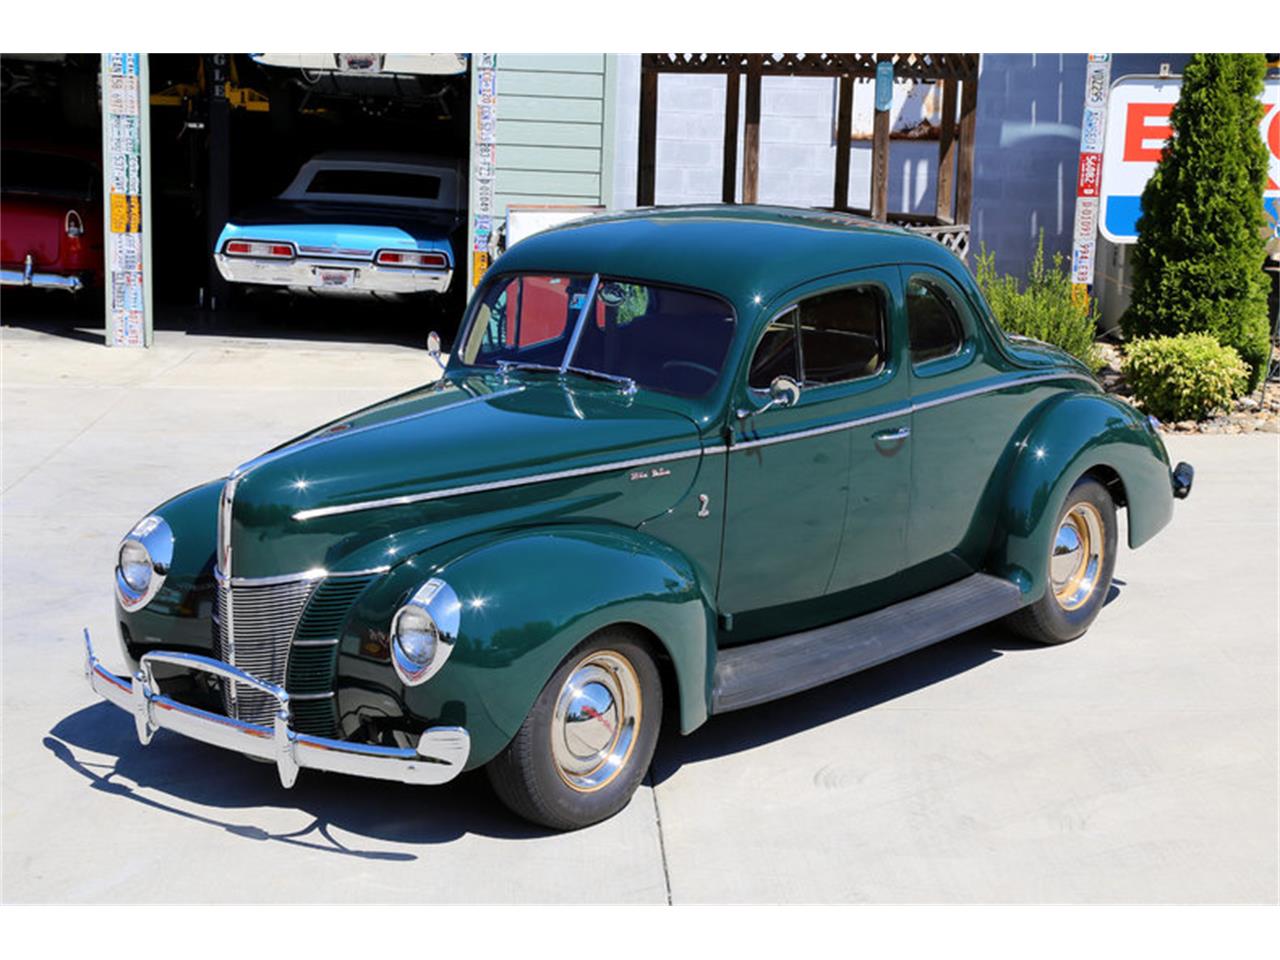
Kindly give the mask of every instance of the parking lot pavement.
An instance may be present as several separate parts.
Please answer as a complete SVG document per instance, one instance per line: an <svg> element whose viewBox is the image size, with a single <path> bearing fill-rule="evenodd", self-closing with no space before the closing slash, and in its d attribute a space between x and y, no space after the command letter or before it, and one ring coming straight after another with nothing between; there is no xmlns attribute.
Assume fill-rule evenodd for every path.
<svg viewBox="0 0 1280 960"><path fill-rule="evenodd" d="M344 901L484 902L937 901L1271 901L1277 898L1277 442L1273 436L1170 437L1170 453L1197 465L1196 489L1158 539L1140 551L1120 551L1115 596L1086 638L1058 648L1032 648L987 628L815 691L712 721L691 736L662 742L651 780L618 818L573 835L547 834L507 815L478 773L430 790L304 772L293 792L279 789L273 769L162 732L150 748L138 747L130 719L89 692L81 672L81 627L95 631L115 667L110 572L119 535L156 503L318 422L431 378L431 363L420 349L161 337L152 351L107 350L91 343L5 329L3 347L3 896L6 901Z"/></svg>

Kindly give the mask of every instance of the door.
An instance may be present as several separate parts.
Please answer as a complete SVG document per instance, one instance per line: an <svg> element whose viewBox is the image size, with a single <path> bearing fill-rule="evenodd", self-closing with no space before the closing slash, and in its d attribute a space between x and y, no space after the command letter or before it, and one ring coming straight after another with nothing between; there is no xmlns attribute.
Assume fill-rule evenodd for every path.
<svg viewBox="0 0 1280 960"><path fill-rule="evenodd" d="M719 592L719 609L733 618L722 639L728 644L791 632L840 618L844 611L830 597L890 575L903 561L910 463L908 383L895 356L899 279L893 268L852 272L798 289L788 296L759 336L739 390L728 453L724 546ZM770 385L781 376L800 384L799 398L789 404L771 403ZM859 525L854 537L846 537L850 521Z"/></svg>
<svg viewBox="0 0 1280 960"><path fill-rule="evenodd" d="M995 513L1002 493L1003 462L1012 454L1011 439L1017 423L1026 415L1033 400L1025 390L998 390L1003 371L994 358L983 327L957 281L935 268L902 267L910 349L913 413L912 519L908 536L908 556L919 590L931 589L964 577L979 567L991 541Z"/></svg>

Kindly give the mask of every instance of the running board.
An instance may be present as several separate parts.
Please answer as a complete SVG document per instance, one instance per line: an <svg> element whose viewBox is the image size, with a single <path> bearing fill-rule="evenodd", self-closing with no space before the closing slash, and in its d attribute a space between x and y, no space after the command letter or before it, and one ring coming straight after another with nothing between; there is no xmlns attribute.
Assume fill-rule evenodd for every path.
<svg viewBox="0 0 1280 960"><path fill-rule="evenodd" d="M726 649L718 653L713 682L711 713L722 713L755 705L827 683L954 636L1015 611L1023 604L1018 586L990 575L977 574L929 593L855 618L812 630Z"/></svg>

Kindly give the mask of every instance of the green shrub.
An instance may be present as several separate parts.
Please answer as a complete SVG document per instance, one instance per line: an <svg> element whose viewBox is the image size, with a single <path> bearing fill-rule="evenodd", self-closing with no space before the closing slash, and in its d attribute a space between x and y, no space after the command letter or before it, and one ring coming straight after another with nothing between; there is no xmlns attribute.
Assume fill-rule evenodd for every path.
<svg viewBox="0 0 1280 960"><path fill-rule="evenodd" d="M1133 252L1133 298L1121 324L1127 337L1135 338L1203 331L1237 350L1250 367L1250 389L1259 383L1268 365L1267 279L1261 268L1265 253L1263 193L1267 170L1267 150L1258 132L1265 63L1261 54L1196 54L1189 60L1170 121L1174 134L1144 191L1138 239Z"/></svg>
<svg viewBox="0 0 1280 960"><path fill-rule="evenodd" d="M1215 410L1229 407L1233 399L1245 391L1249 369L1234 348L1222 345L1211 335L1199 333L1131 341L1126 347L1123 369L1128 381L1144 410L1164 421L1202 420Z"/></svg>
<svg viewBox="0 0 1280 960"><path fill-rule="evenodd" d="M1028 280L1024 290L1014 276L997 274L993 255L983 246L975 262L976 280L983 295L999 323L1009 333L1033 338L1059 347L1081 360L1092 370L1097 371L1104 363L1094 343L1097 324L1097 313L1094 307L1082 307L1072 299L1070 278L1061 253L1054 254L1051 267L1045 265L1043 244L1044 236L1041 230L1035 254L1029 265Z"/></svg>

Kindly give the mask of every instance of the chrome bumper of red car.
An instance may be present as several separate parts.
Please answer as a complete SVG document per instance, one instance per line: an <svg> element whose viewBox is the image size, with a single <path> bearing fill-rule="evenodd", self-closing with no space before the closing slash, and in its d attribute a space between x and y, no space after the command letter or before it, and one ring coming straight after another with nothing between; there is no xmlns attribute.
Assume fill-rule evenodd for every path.
<svg viewBox="0 0 1280 960"><path fill-rule="evenodd" d="M450 781L461 771L470 753L469 733L462 727L434 727L424 731L415 749L378 746L316 737L293 731L289 721L289 695L284 689L256 678L228 664L202 656L180 652L156 651L143 655L134 678L118 676L105 669L95 655L87 628L84 633L86 652L85 671L91 687L104 698L133 715L140 743L148 745L157 730L168 729L197 740L275 763L283 787L292 787L302 767L414 784L433 785ZM281 706L271 727L249 723L180 703L158 692L151 665L161 663L206 672L256 688L274 697Z"/></svg>
<svg viewBox="0 0 1280 960"><path fill-rule="evenodd" d="M34 271L33 258L29 254L25 260L23 270L5 269L0 270L0 285L9 286L22 286L46 289L59 289L74 293L84 288L84 281L80 276L38 272Z"/></svg>

